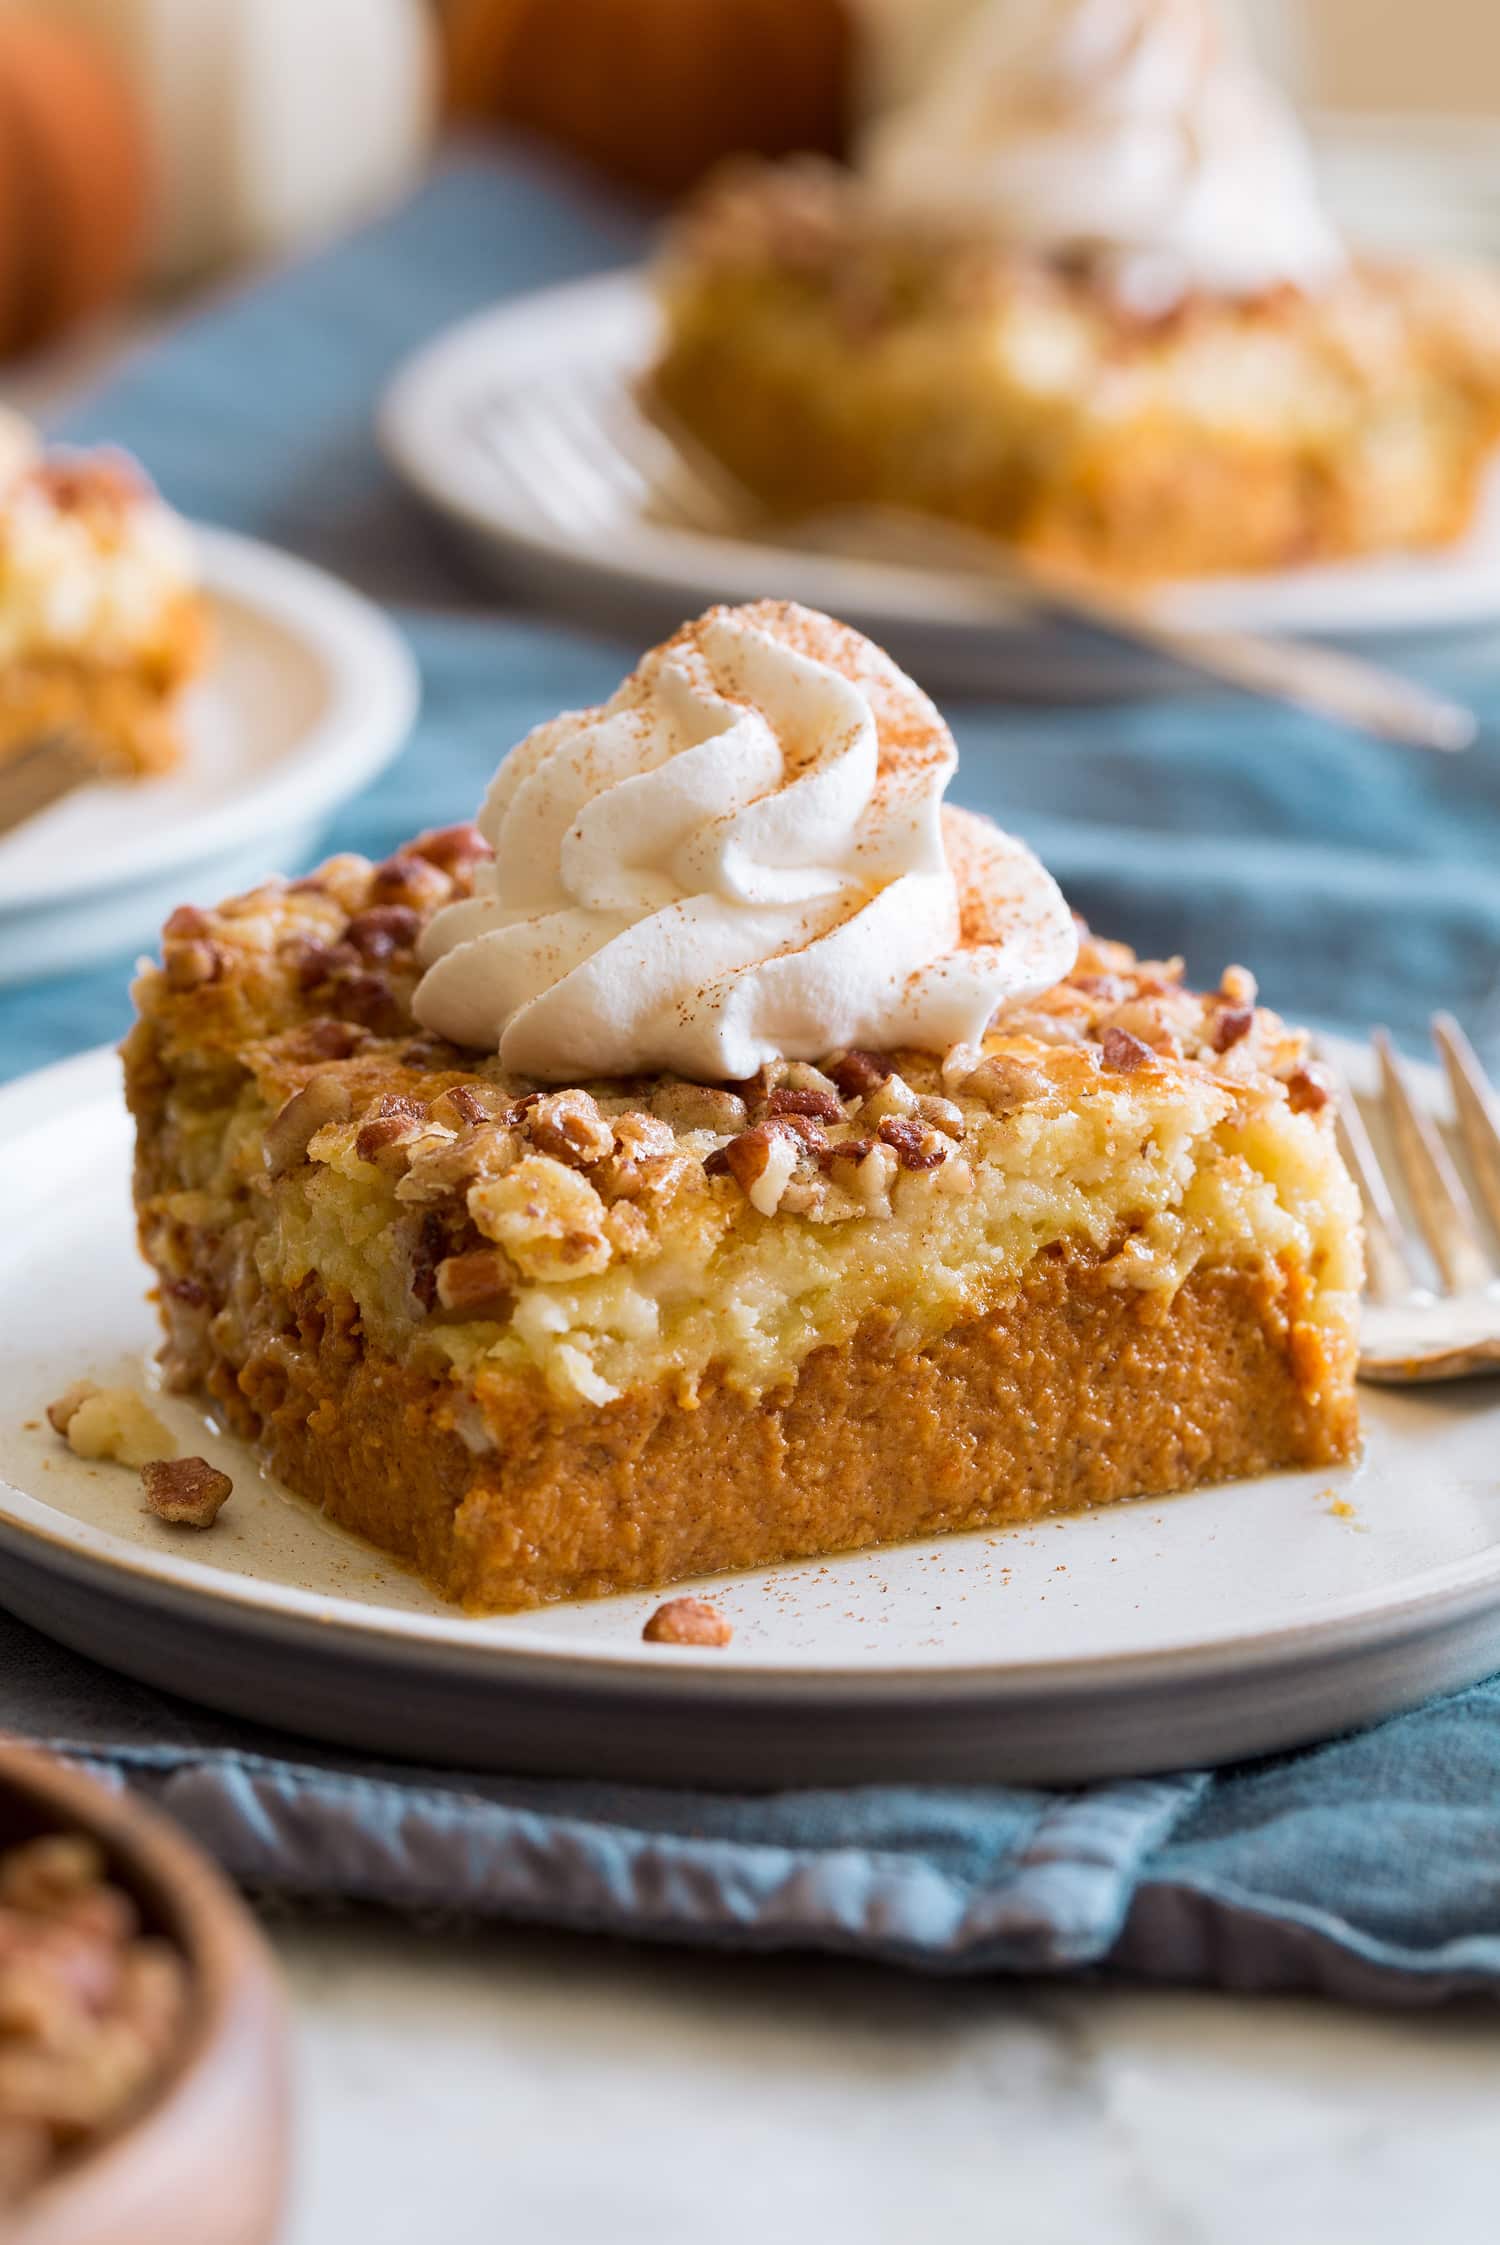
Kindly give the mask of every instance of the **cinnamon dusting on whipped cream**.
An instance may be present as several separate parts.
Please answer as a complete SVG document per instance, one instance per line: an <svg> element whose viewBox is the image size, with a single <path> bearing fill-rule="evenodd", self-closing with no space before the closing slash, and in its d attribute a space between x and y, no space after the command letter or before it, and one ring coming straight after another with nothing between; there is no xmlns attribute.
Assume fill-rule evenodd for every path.
<svg viewBox="0 0 1500 2245"><path fill-rule="evenodd" d="M414 1011L425 1027L465 1045L494 1048L509 1069L554 1082L670 1070L698 1080L743 1080L771 1058L811 1059L846 1046L947 1048L979 1037L999 1004L1038 994L1066 974L1076 954L1076 929L1054 882L1022 843L941 803L958 758L949 730L930 700L872 643L831 619L789 603L713 609L649 654L606 704L542 724L504 759L478 820L495 853L470 899L439 912L427 932Z"/></svg>

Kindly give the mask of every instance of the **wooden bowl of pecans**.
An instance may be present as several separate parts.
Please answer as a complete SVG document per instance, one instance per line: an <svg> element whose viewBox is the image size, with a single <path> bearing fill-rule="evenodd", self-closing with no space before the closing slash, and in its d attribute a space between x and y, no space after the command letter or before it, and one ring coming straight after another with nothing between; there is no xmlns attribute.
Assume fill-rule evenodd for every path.
<svg viewBox="0 0 1500 2245"><path fill-rule="evenodd" d="M286 2150L285 2033L275 1966L250 1915L223 1879L169 1823L45 1755L0 1742L0 2233L9 2245L271 2245L282 2201Z"/></svg>

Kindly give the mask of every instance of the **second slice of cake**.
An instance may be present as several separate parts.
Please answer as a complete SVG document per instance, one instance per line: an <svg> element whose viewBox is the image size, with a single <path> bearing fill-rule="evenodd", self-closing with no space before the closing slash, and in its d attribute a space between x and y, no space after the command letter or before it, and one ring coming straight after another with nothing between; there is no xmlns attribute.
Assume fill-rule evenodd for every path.
<svg viewBox="0 0 1500 2245"><path fill-rule="evenodd" d="M180 706L183 690L204 665L210 640L209 605L201 587L191 533L130 457L113 449L41 449L29 425L10 415L0 417L0 761L54 735L64 735L83 749L102 780L149 778L175 767L183 751Z"/></svg>
<svg viewBox="0 0 1500 2245"><path fill-rule="evenodd" d="M956 755L937 710L875 647L822 616L774 604L710 614L648 657L608 704L543 725L502 764L479 827L425 836L381 867L339 858L308 879L172 918L127 1046L142 1242L161 1279L170 1379L211 1396L295 1490L411 1563L449 1597L491 1609L621 1590L1347 1457L1355 1443L1354 1320L1360 1277L1357 1213L1319 1072L1238 969L1198 996L1178 969L1080 935L1049 878L1021 843L940 804Z"/></svg>

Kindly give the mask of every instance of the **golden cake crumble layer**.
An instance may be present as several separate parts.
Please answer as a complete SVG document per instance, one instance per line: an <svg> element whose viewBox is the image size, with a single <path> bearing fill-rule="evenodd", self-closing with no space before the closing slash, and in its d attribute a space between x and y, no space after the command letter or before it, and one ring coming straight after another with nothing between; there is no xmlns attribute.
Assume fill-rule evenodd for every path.
<svg viewBox="0 0 1500 2245"><path fill-rule="evenodd" d="M705 189L676 228L660 271L666 337L648 392L772 511L793 516L828 505L874 503L933 512L1011 540L1058 564L1140 578L1261 569L1451 541L1467 527L1500 432L1500 279L1473 267L1360 263L1315 295L1287 286L1243 300L1193 293L1156 318L1125 309L1089 266L997 247L976 230L895 213L831 165L739 168Z"/></svg>
<svg viewBox="0 0 1500 2245"><path fill-rule="evenodd" d="M489 1608L668 1582L695 1571L778 1559L1347 1455L1355 1442L1353 1321L1361 1276L1355 1196L1336 1153L1329 1092L1302 1039L1262 1007L1240 968L1205 996L1184 988L1179 968L1085 936L1075 973L1040 999L1002 1014L980 1045L946 1055L851 1051L772 1065L733 1085L650 1077L543 1086L413 1028L416 942L434 910L467 893L485 845L464 827L425 836L382 866L337 857L307 879L172 916L125 1048L142 1246L160 1277L168 1378L208 1394L298 1490L424 1571L448 1595Z"/></svg>

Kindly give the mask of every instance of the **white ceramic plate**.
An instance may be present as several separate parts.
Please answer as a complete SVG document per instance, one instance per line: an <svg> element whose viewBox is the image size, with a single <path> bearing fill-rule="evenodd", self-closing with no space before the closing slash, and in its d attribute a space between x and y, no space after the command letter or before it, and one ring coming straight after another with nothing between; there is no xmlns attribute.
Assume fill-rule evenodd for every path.
<svg viewBox="0 0 1500 2245"><path fill-rule="evenodd" d="M178 771L147 784L84 787L0 840L0 984L83 962L153 938L163 915L194 888L203 898L224 895L304 853L335 806L368 782L399 750L418 704L417 670L404 642L378 609L322 571L251 539L202 527L195 532L217 635L214 660L185 700L186 755Z"/></svg>
<svg viewBox="0 0 1500 2245"><path fill-rule="evenodd" d="M1500 1383L1412 1395L1366 1391L1367 1455L1352 1470L1288 1475L1003 1533L974 1535L720 1580L712 1588L735 1628L732 1646L713 1653L644 1645L640 1631L657 1598L639 1594L510 1617L469 1619L262 1477L242 1445L208 1431L192 1405L161 1400L182 1445L223 1463L237 1484L232 1504L209 1536L176 1533L142 1516L134 1474L75 1460L44 1424L44 1404L77 1377L139 1379L156 1337L128 1209L129 1134L111 1054L91 1054L0 1093L0 1598L19 1615L96 1659L219 1708L382 1753L466 1765L745 1785L890 1779L1063 1781L1189 1765L1267 1751L1384 1715L1500 1666Z"/></svg>
<svg viewBox="0 0 1500 2245"><path fill-rule="evenodd" d="M1003 590L982 578L717 538L660 526L624 510L610 540L571 541L539 516L506 466L492 435L517 393L543 391L562 369L603 360L633 371L649 363L658 319L643 276L628 272L549 290L480 314L445 333L407 364L384 399L380 424L386 450L400 472L458 528L481 565L503 583L638 632L669 628L714 600L791 597L836 614L868 631L929 685L1065 695L1158 686L1173 674L1094 635L1039 624L1020 615ZM1345 637L1471 625L1500 617L1500 488L1497 483L1481 524L1464 544L1443 553L1184 584L1162 594L1170 619L1195 629L1236 628Z"/></svg>

